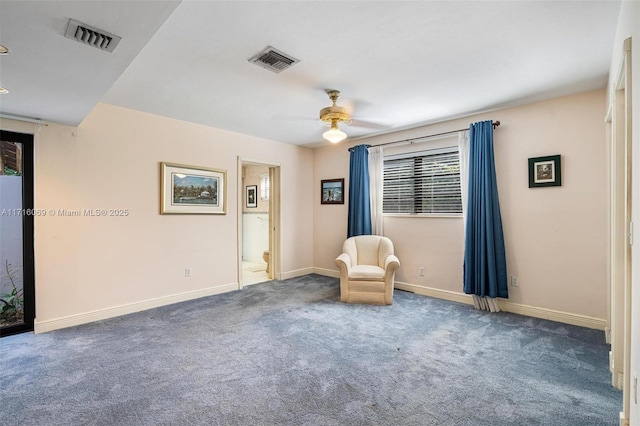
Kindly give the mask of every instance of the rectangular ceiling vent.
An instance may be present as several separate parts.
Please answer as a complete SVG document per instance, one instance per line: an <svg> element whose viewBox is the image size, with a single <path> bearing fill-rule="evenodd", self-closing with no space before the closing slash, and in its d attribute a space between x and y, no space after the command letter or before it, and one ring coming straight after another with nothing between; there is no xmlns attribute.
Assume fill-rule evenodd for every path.
<svg viewBox="0 0 640 426"><path fill-rule="evenodd" d="M296 63L300 61L270 46L269 46L249 59L248 61L269 70L278 73L289 68Z"/></svg>
<svg viewBox="0 0 640 426"><path fill-rule="evenodd" d="M121 38L102 30L90 26L74 20L70 19L65 33L65 37L69 38L104 51L111 52L115 49Z"/></svg>

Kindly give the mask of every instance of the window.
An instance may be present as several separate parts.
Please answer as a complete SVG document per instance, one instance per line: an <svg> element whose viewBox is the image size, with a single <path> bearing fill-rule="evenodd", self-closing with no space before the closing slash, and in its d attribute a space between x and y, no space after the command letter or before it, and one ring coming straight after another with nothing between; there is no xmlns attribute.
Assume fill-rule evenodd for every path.
<svg viewBox="0 0 640 426"><path fill-rule="evenodd" d="M264 201L269 199L269 175L267 174L261 174L260 177L260 192L261 200Z"/></svg>
<svg viewBox="0 0 640 426"><path fill-rule="evenodd" d="M458 149L453 147L449 148L389 156L384 159L383 213L420 214L462 214L462 207L460 181L460 167Z"/></svg>

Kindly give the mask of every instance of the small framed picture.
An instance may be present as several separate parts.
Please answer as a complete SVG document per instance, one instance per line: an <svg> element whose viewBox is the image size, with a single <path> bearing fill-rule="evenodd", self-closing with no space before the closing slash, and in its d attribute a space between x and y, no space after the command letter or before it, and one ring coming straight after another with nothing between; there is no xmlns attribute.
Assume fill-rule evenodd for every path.
<svg viewBox="0 0 640 426"><path fill-rule="evenodd" d="M552 186L561 186L561 155L552 155L554 156L537 157L528 159L529 171L529 188Z"/></svg>
<svg viewBox="0 0 640 426"><path fill-rule="evenodd" d="M257 206L257 185L251 185L246 187L246 207L249 208L256 208Z"/></svg>
<svg viewBox="0 0 640 426"><path fill-rule="evenodd" d="M321 181L321 204L344 204L344 177L339 179L330 179Z"/></svg>

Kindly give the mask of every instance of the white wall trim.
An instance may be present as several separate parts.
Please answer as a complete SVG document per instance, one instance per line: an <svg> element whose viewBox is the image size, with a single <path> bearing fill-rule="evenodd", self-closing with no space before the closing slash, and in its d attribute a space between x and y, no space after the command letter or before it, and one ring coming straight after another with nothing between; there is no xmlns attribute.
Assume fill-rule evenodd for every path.
<svg viewBox="0 0 640 426"><path fill-rule="evenodd" d="M625 413L624 412L620 412L619 415L619 425L622 426L629 426L630 422L630 420L625 417Z"/></svg>
<svg viewBox="0 0 640 426"><path fill-rule="evenodd" d="M281 273L279 278L278 279L282 280L299 277L313 273L313 268L309 267L310 268L306 268L285 272Z"/></svg>
<svg viewBox="0 0 640 426"><path fill-rule="evenodd" d="M587 316L544 308L526 305L510 302L504 299L498 299L501 310L521 315L549 320L557 322L579 326L592 329L602 330L604 331L607 325L606 320ZM396 288L403 290L411 291L415 293L456 302L473 305L473 301L472 296L466 294L405 283L396 282Z"/></svg>
<svg viewBox="0 0 640 426"><path fill-rule="evenodd" d="M162 297L70 316L40 322L36 319L34 326L34 330L36 334L74 326L124 315L176 303L228 292L238 290L239 283L231 283L223 285ZM605 330L606 326L606 320L570 313L548 309L518 304L499 299L500 307L503 311L594 329ZM465 304L473 305L472 297L466 294L401 282L396 281L395 287L400 290L410 291L417 294ZM339 271L322 268L304 268L280 274L282 280L302 276L313 273L330 277L339 278Z"/></svg>
<svg viewBox="0 0 640 426"><path fill-rule="evenodd" d="M326 276L337 278L341 277L340 276L340 272L339 271L322 268L314 267L313 269L314 273L321 275Z"/></svg>
<svg viewBox="0 0 640 426"><path fill-rule="evenodd" d="M606 320L578 314L564 312L550 309L524 305L507 301L503 299L499 299L499 303L501 310L525 316L534 317L577 326L604 331L607 326ZM473 305L473 301L472 296L461 293L396 281L395 288L427 296L460 303ZM339 277L339 272L332 270L321 268L314 268L315 273L322 275L334 277Z"/></svg>
<svg viewBox="0 0 640 426"><path fill-rule="evenodd" d="M64 317L40 322L36 319L34 326L34 332L37 334L88 323L120 316L159 307L176 303L219 294L231 291L238 290L238 283L230 283L223 285L187 292L132 303Z"/></svg>
<svg viewBox="0 0 640 426"><path fill-rule="evenodd" d="M406 283L395 281L395 288L427 296L446 300L466 304L473 305L473 300L471 296L463 293L459 293L451 291L416 285L414 284Z"/></svg>
<svg viewBox="0 0 640 426"><path fill-rule="evenodd" d="M502 310L522 315L544 319L583 327L605 331L607 324L606 320L578 314L570 313L544 308L518 304L499 299L499 303Z"/></svg>

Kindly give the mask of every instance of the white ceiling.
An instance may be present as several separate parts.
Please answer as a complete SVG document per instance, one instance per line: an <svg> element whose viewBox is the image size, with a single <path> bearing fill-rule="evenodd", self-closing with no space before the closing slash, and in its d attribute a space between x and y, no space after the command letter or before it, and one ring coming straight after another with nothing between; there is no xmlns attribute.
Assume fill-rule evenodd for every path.
<svg viewBox="0 0 640 426"><path fill-rule="evenodd" d="M291 144L314 146L323 143L321 135L327 126L317 118L320 109L331 104L324 89L338 89L343 93L338 103L352 109L354 123L340 126L352 138L378 134L482 111L605 87L621 1L408 1L179 1L0 1L0 42L12 49L12 54L0 57L0 84L12 92L0 97L0 112L74 125L78 125L98 101ZM114 53L106 53L63 37L69 17L122 37ZM270 45L301 61L279 75L250 63L248 58Z"/></svg>

